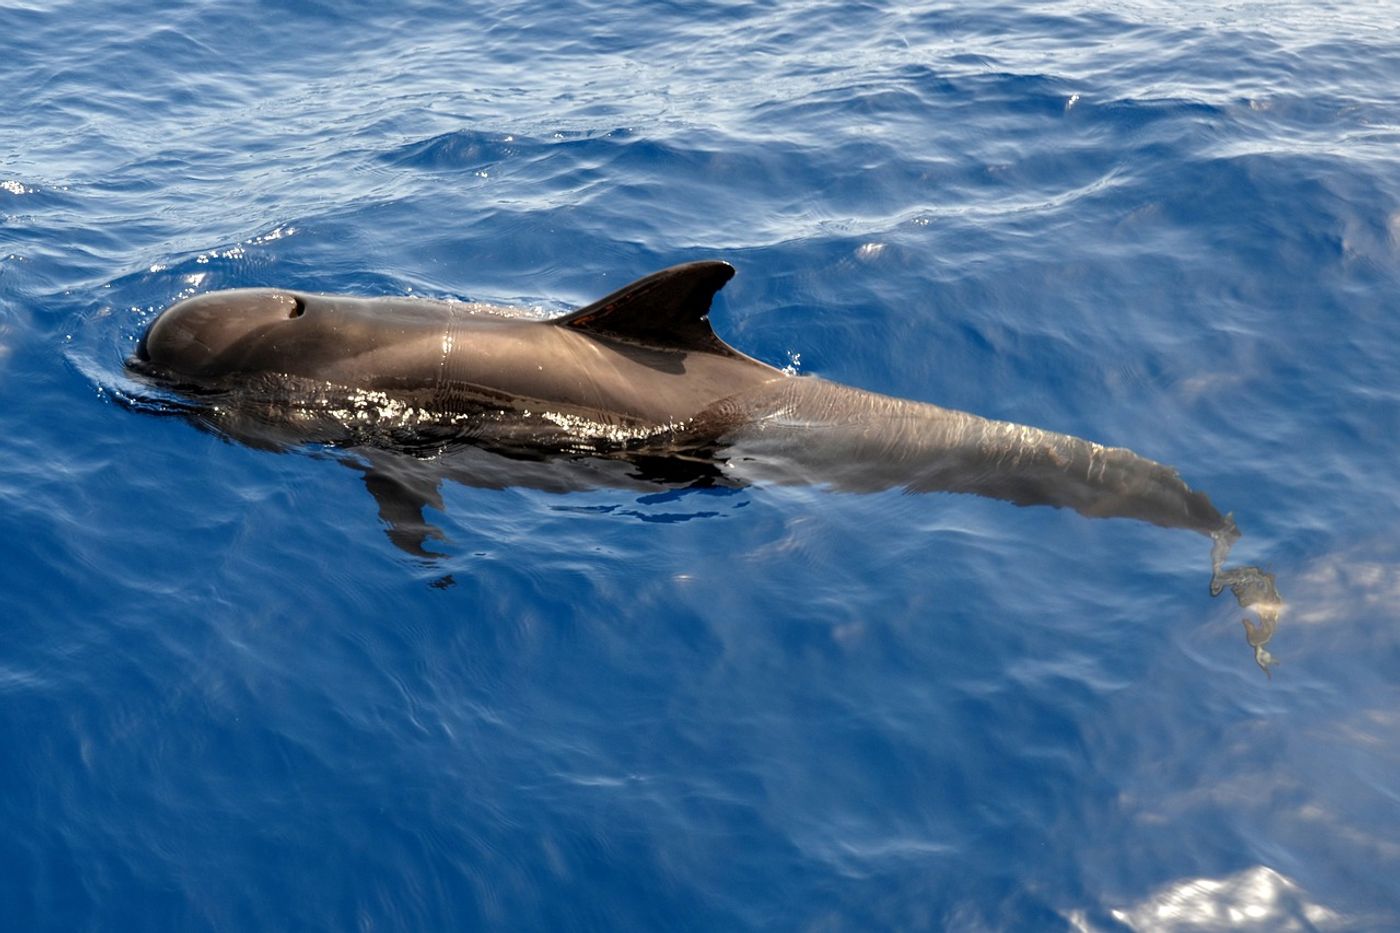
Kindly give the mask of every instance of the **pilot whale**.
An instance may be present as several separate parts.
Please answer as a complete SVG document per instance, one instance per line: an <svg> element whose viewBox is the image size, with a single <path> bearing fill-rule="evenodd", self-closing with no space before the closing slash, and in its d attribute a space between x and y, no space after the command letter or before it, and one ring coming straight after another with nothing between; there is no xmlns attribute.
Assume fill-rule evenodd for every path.
<svg viewBox="0 0 1400 933"><path fill-rule="evenodd" d="M394 542L411 553L432 556L422 545L438 533L422 520L423 505L439 505L437 460L453 451L451 476L484 485L521 484L563 489L594 483L707 485L761 482L826 484L836 489L971 493L1024 505L1062 506L1093 517L1124 517L1208 535L1216 542L1214 591L1236 582L1220 572L1225 552L1239 534L1233 521L1169 467L1126 449L785 372L736 350L717 336L708 318L713 298L735 273L728 263L701 260L646 276L573 313L538 321L489 305L420 299L331 296L269 287L218 291L187 298L162 311L149 325L128 366L187 399L195 421L246 444L274 448L315 444L355 451Z"/></svg>
<svg viewBox="0 0 1400 933"><path fill-rule="evenodd" d="M710 463L722 458L731 472L826 483L848 490L964 491L1016 502L1069 507L1090 516L1122 516L1213 535L1232 527L1204 494L1189 488L1174 470L1128 450L784 372L737 351L715 335L708 318L713 297L735 272L726 262L694 262L649 275L574 313L546 321L529 320L488 306L418 299L329 296L274 289L240 289L204 294L175 303L151 322L131 361L132 368L208 404L217 425L249 442L426 447L454 442L578 455L672 457Z"/></svg>
<svg viewBox="0 0 1400 933"><path fill-rule="evenodd" d="M824 483L841 489L867 491L889 488L972 493L1027 505L1066 506L1088 516L1131 518L1210 535L1232 534L1235 526L1201 492L1190 489L1175 470L1121 448L784 372L735 350L716 335L708 319L713 296L735 273L728 263L709 261L676 266L643 278L573 313L540 322L485 305L417 299L332 296L263 288L217 291L181 300L155 317L139 343L129 367L202 404L206 423L255 447L306 444L426 451L466 443L506 454L677 462L675 474Z"/></svg>

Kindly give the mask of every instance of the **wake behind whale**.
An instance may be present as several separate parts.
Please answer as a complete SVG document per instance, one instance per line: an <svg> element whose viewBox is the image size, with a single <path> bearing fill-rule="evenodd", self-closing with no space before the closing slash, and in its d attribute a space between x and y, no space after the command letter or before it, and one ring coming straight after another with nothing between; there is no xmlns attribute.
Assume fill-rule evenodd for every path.
<svg viewBox="0 0 1400 933"><path fill-rule="evenodd" d="M442 534L423 519L424 506L441 506L438 486L443 477L478 486L527 485L561 492L593 485L672 486L814 483L851 491L962 492L1028 505L1062 506L1092 517L1124 517L1212 537L1212 594L1231 588L1242 606L1256 608L1261 622L1245 628L1263 670L1274 662L1264 647L1273 633L1281 604L1272 575L1253 567L1226 569L1223 560L1239 534L1233 521L1169 467L1124 449L777 370L734 349L717 337L707 318L713 297L735 272L726 262L694 262L649 275L572 314L546 321L525 320L493 306L416 299L327 296L276 289L243 289L202 294L170 306L152 322L127 366L143 377L175 390L188 402L178 410L201 425L249 445L272 449L318 444L351 451L395 544L415 556L434 557L424 545Z"/></svg>

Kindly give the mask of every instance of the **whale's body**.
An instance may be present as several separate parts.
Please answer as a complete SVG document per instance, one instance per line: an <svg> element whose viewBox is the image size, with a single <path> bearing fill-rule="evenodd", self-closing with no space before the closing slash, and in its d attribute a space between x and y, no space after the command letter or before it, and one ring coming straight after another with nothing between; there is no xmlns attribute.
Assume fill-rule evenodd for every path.
<svg viewBox="0 0 1400 933"><path fill-rule="evenodd" d="M350 451L347 462L361 470L394 544L415 555L434 557L423 545L442 534L424 521L423 506L441 507L438 484L445 477L480 486L523 485L561 491L599 484L624 486L817 483L852 492L893 488L978 494L1024 505L1067 507L1089 516L1130 518L1212 536L1213 593L1230 586L1243 605L1258 606L1262 625L1246 629L1261 667L1273 662L1265 649L1281 607L1272 575L1253 567L1225 570L1222 562L1239 531L1203 494L1188 487L1174 469L1121 448L784 372L744 355L717 338L707 318L713 297L735 272L723 262L695 262L649 275L576 312L549 320L533 320L494 306L416 299L330 296L275 289L242 289L207 293L173 304L152 322L128 366L187 399L183 413L228 437L262 448L323 445Z"/></svg>
<svg viewBox="0 0 1400 933"><path fill-rule="evenodd" d="M208 293L177 303L157 317L142 340L131 366L204 402L201 419L234 438L263 447L305 443L424 452L466 444L519 463L522 483L539 480L527 461L592 459L622 462L624 468L597 468L594 476L626 480L815 482L860 492L886 488L974 493L1018 503L1068 507L1087 515L1127 517L1208 534L1228 533L1233 524L1170 468L1120 448L783 372L738 352L715 336L707 318L711 300L734 272L725 262L697 262L656 272L575 313L541 322L485 306L416 299L325 296L274 289L245 289ZM490 484L509 483L509 463L498 466Z"/></svg>

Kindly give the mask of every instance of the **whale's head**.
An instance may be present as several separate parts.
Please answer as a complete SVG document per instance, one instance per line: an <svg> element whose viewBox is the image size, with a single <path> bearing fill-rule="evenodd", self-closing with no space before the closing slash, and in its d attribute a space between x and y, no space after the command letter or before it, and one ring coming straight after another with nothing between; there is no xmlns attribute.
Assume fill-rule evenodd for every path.
<svg viewBox="0 0 1400 933"><path fill-rule="evenodd" d="M175 380L203 381L265 370L281 346L289 349L299 343L291 331L307 311L307 298L284 290L258 288L212 292L180 301L160 313L142 336L130 365Z"/></svg>

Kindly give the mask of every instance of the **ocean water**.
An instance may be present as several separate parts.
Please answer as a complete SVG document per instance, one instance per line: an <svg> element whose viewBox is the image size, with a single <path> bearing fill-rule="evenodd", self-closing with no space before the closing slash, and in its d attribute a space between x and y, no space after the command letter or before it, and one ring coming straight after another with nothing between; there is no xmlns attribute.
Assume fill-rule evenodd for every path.
<svg viewBox="0 0 1400 933"><path fill-rule="evenodd" d="M767 3L237 4L0 2L0 925L17 930L735 930L1400 930L1400 45L1393 6L1313 3ZM1192 533L956 495L848 494L817 487L555 493L443 484L441 557L417 560L394 548L359 477L324 455L260 451L122 404L125 358L158 310L194 292L249 285L482 300L558 314L672 262L711 258L737 266L712 315L722 338L764 361L861 387L1088 437L1172 464L1241 524L1235 558L1271 569L1288 604L1269 648L1280 662L1270 679L1256 666L1234 603L1209 596L1209 542Z"/></svg>

